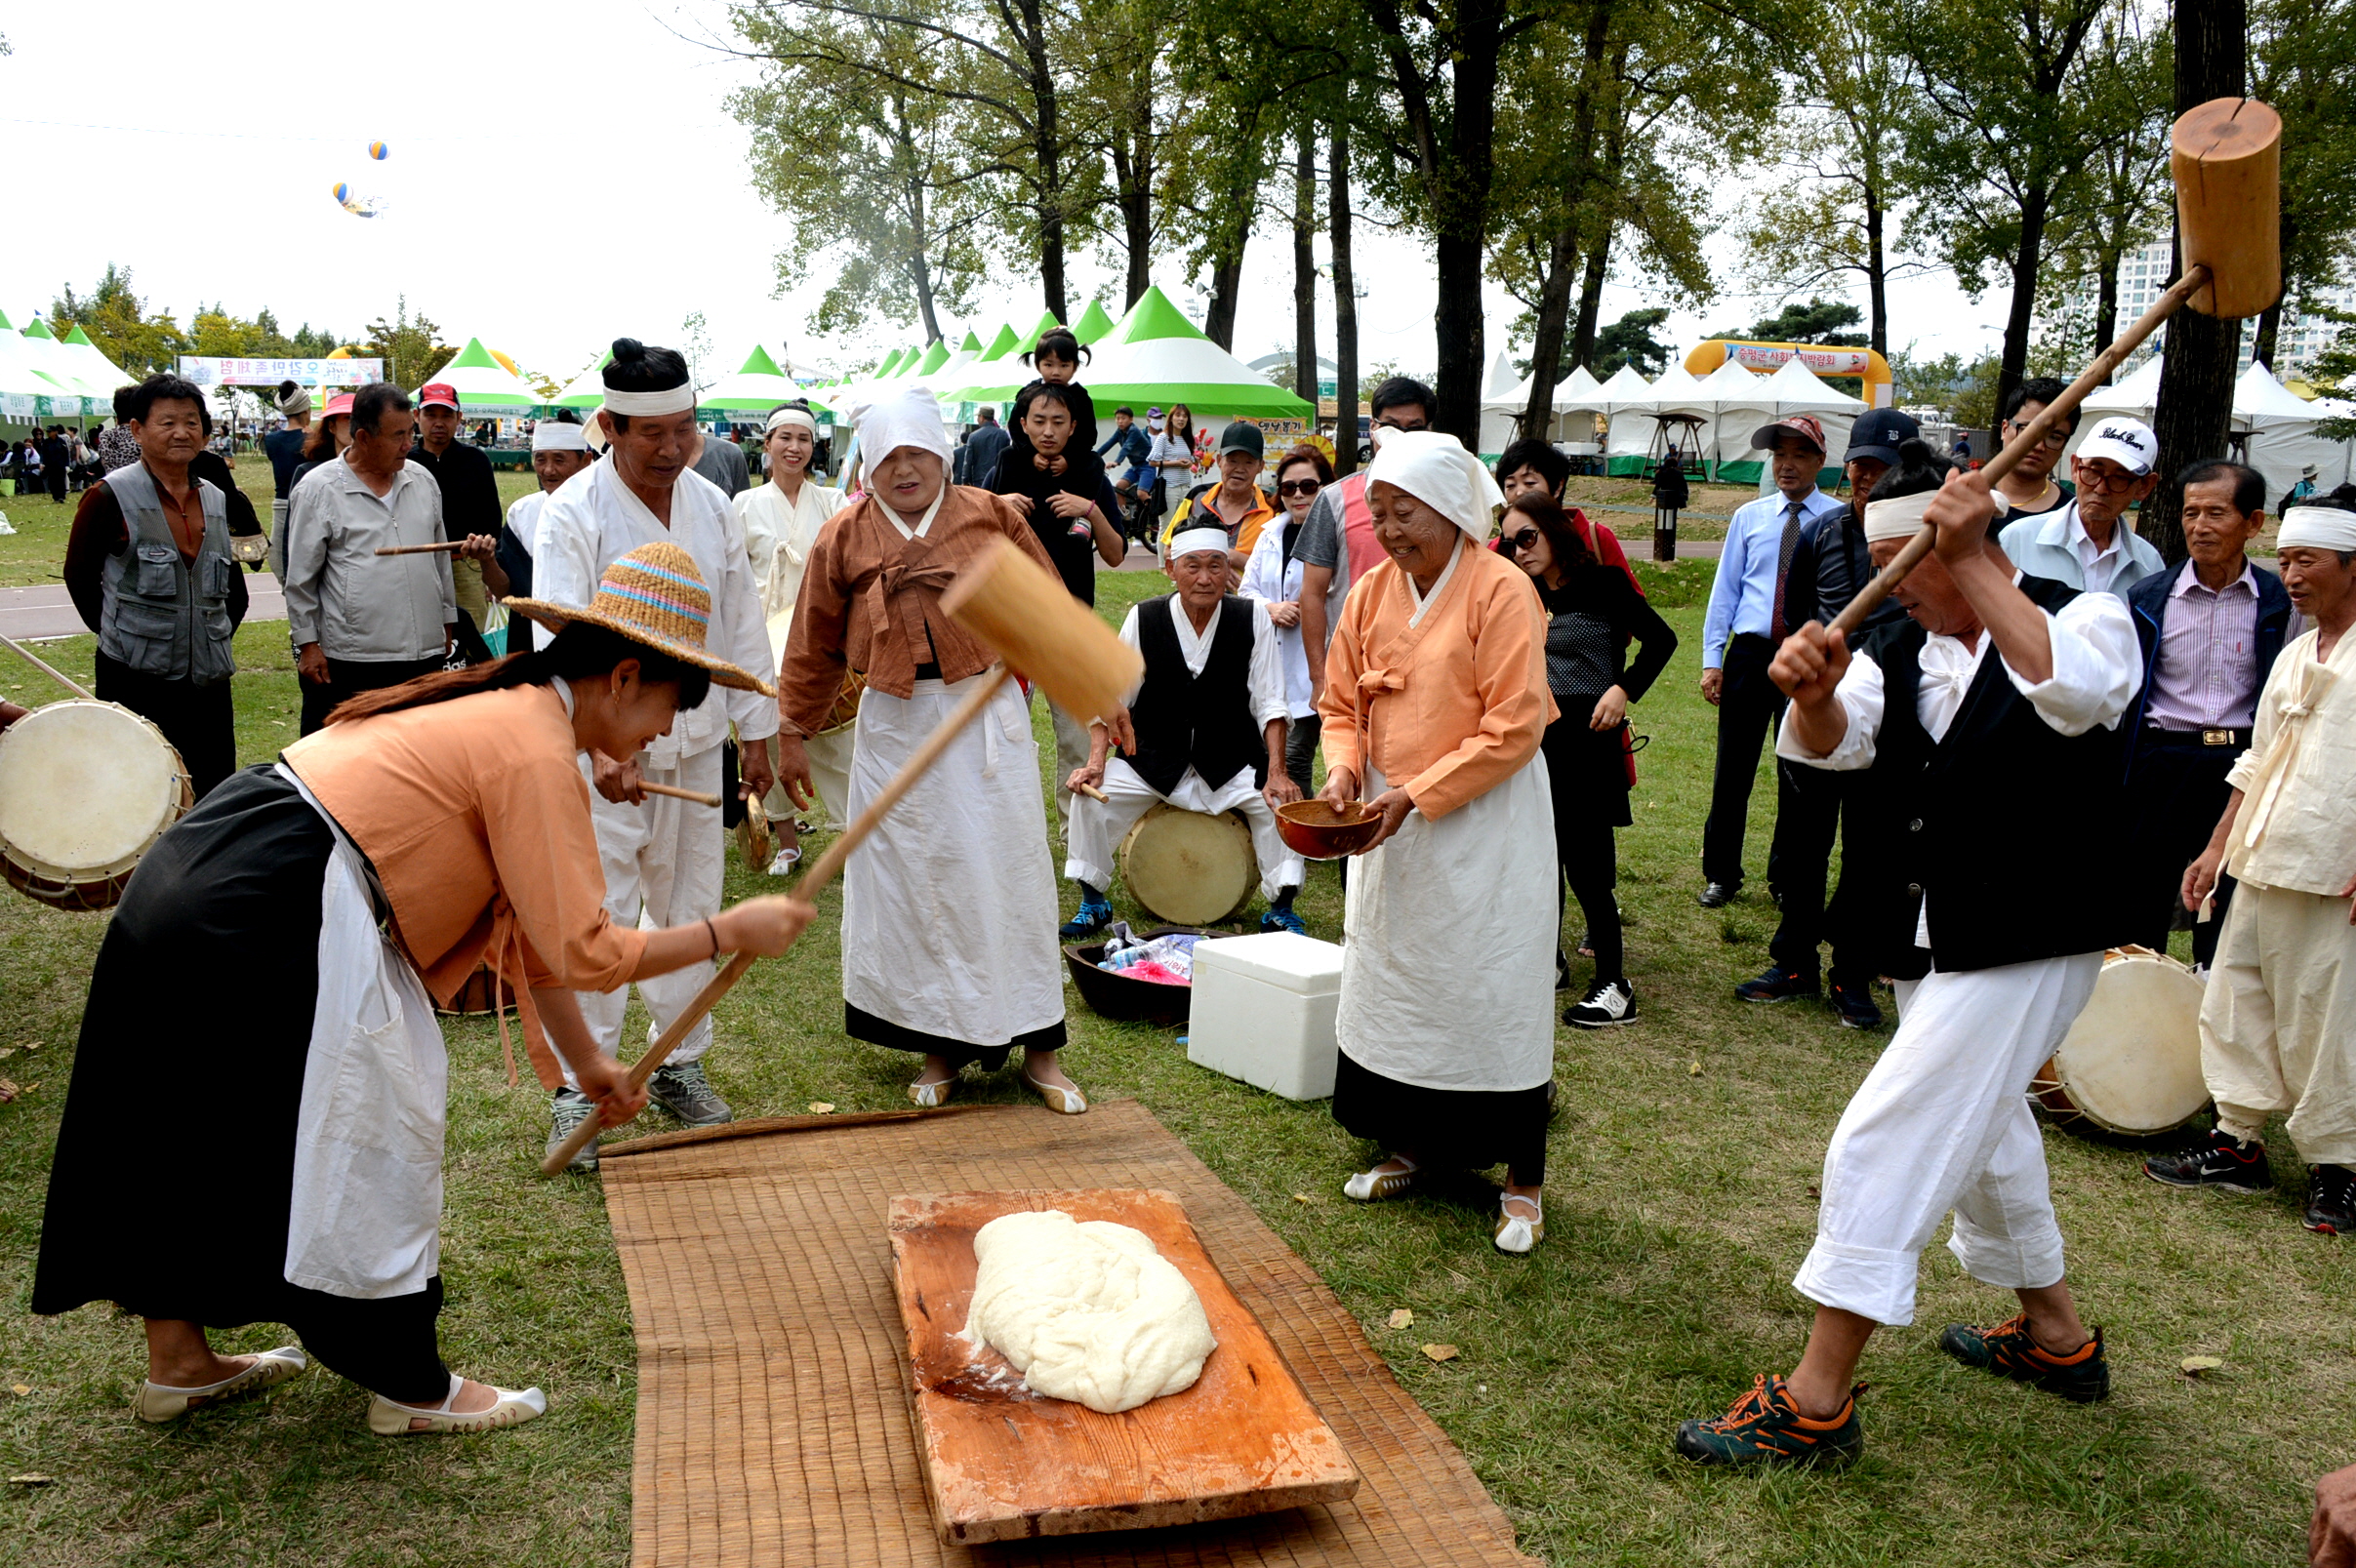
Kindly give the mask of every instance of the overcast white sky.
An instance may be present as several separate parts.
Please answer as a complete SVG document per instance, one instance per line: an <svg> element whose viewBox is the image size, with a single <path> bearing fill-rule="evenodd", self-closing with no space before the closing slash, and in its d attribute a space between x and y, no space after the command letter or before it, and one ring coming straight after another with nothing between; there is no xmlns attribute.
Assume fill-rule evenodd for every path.
<svg viewBox="0 0 2356 1568"><path fill-rule="evenodd" d="M743 135L721 104L748 68L683 39L719 14L713 6L582 0L559 6L199 8L131 0L100 9L12 6L1 28L15 52L0 61L0 139L11 174L0 263L0 307L20 329L67 283L87 287L110 261L129 266L144 299L188 320L201 301L249 316L266 304L290 331L305 320L353 337L403 293L455 342L476 335L527 367L568 380L618 334L675 344L686 312L705 313L715 357L732 370L755 341L804 361L852 360L914 341L916 330L881 326L868 339L815 340L803 328L816 295L772 299L773 258L790 226L748 188ZM1419 244L1361 228L1361 363L1431 368L1432 265ZM2000 299L1974 304L1942 276L1897 287L1891 342L1970 354L1996 342ZM1235 348L1246 360L1292 343L1288 238L1266 233L1253 241ZM987 338L1004 316L1026 325L1041 307L1035 273L1018 261L971 323ZM1729 294L1705 312L1672 318L1681 350L1706 330L1755 318L1760 302ZM1072 310L1097 292L1118 315L1118 258L1075 258ZM372 221L346 215L330 196L339 180L382 198L386 212ZM1642 286L1617 282L1607 293L1604 319L1648 302ZM1488 343L1493 354L1518 308L1491 291ZM1183 305L1199 306L1172 261L1155 278ZM1331 352L1329 295L1320 312L1320 351ZM365 156L377 139L391 148L383 164Z"/></svg>

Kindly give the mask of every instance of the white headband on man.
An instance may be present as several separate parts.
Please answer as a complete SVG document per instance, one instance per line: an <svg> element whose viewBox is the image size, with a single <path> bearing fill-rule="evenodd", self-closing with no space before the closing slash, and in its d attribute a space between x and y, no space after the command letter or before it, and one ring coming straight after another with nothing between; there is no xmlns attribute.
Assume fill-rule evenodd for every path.
<svg viewBox="0 0 2356 1568"><path fill-rule="evenodd" d="M1183 530L1172 537L1164 558L1171 560L1196 552L1214 551L1224 556L1230 551L1231 543L1223 527L1201 527Z"/></svg>
<svg viewBox="0 0 2356 1568"><path fill-rule="evenodd" d="M695 388L684 382L676 386L650 391L624 391L606 387L603 392L603 406L606 411L628 416L660 416L691 411L696 405Z"/></svg>
<svg viewBox="0 0 2356 1568"><path fill-rule="evenodd" d="M1919 532L1929 505L1940 492L1932 490L1893 499L1868 502L1865 508L1864 534L1868 543L1887 540L1911 538Z"/></svg>
<svg viewBox="0 0 2356 1568"><path fill-rule="evenodd" d="M533 428L532 449L535 453L547 451L588 451L587 431L583 425L552 420L543 420Z"/></svg>
<svg viewBox="0 0 2356 1568"><path fill-rule="evenodd" d="M2326 506L2293 506L2283 513L2277 540L2277 548L2309 547L2342 552L2356 550L2356 512Z"/></svg>
<svg viewBox="0 0 2356 1568"><path fill-rule="evenodd" d="M805 430L815 437L817 430L816 421L810 412L798 408L785 407L777 410L770 415L766 422L764 434L788 427Z"/></svg>

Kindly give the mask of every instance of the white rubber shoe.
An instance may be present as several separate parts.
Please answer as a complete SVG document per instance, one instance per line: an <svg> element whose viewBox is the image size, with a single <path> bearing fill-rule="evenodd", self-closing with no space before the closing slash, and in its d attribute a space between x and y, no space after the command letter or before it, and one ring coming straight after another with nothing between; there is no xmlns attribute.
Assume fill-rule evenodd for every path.
<svg viewBox="0 0 2356 1568"><path fill-rule="evenodd" d="M453 1373L450 1393L438 1407L416 1407L400 1404L380 1395L374 1397L366 1418L372 1433L386 1435L470 1434L517 1425L546 1413L548 1399L538 1387L518 1391L492 1387L497 1398L494 1406L484 1411L462 1413L451 1408L466 1380ZM427 1424L421 1427L412 1424L422 1420Z"/></svg>
<svg viewBox="0 0 2356 1568"><path fill-rule="evenodd" d="M251 1365L229 1379L198 1387L183 1387L143 1382L133 1406L138 1419L154 1424L171 1421L195 1408L267 1389L305 1371L309 1363L300 1347L290 1346L260 1353Z"/></svg>

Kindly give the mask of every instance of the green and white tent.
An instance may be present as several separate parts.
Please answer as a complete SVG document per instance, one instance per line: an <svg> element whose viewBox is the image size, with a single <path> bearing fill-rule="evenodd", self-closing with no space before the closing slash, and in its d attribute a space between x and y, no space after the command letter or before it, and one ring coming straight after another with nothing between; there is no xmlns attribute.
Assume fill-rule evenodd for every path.
<svg viewBox="0 0 2356 1568"><path fill-rule="evenodd" d="M961 377L966 367L979 359L984 346L977 334L969 328L955 352L937 374L936 386Z"/></svg>
<svg viewBox="0 0 2356 1568"><path fill-rule="evenodd" d="M1214 343L1177 309L1158 287L1150 287L1113 331L1097 342L1082 379L1099 411L1125 404L1140 408L1184 402L1198 419L1315 419L1314 405L1274 383Z"/></svg>
<svg viewBox="0 0 2356 1568"><path fill-rule="evenodd" d="M73 357L77 373L85 384L106 386L110 398L112 390L137 380L107 358L89 337L80 325L75 324L62 342Z"/></svg>
<svg viewBox="0 0 2356 1568"><path fill-rule="evenodd" d="M755 344L738 371L722 378L698 391L698 409L763 417L778 405L805 395L799 384L782 371L762 346Z"/></svg>
<svg viewBox="0 0 2356 1568"><path fill-rule="evenodd" d="M1082 346L1091 346L1114 330L1115 323L1099 301L1091 300L1073 327L1076 338Z"/></svg>
<svg viewBox="0 0 2356 1568"><path fill-rule="evenodd" d="M922 357L914 374L917 380L928 380L944 370L953 356L945 338L935 340Z"/></svg>
<svg viewBox="0 0 2356 1568"><path fill-rule="evenodd" d="M934 387L953 422L970 422L970 411L951 406L1009 401L1017 391L1035 378L1035 371L1018 356L1034 347L1039 337L1060 325L1051 313L1044 313L1027 336L1007 342L1010 333L1002 330L998 341L1007 342L1004 351L986 354L970 368L970 374L955 387Z"/></svg>
<svg viewBox="0 0 2356 1568"><path fill-rule="evenodd" d="M491 354L478 338L469 338L459 354L429 379L429 382L448 384L457 391L463 415L521 419L546 403L542 397Z"/></svg>
<svg viewBox="0 0 2356 1568"><path fill-rule="evenodd" d="M46 323L36 316L19 335L24 355L38 375L57 384L59 391L51 395L48 414L75 417L110 413L114 381L102 385L86 379L81 362L71 348L58 341Z"/></svg>
<svg viewBox="0 0 2356 1568"><path fill-rule="evenodd" d="M81 414L84 400L78 388L73 390L36 366L36 352L25 338L14 329L5 314L0 312L0 424L28 424L40 418Z"/></svg>
<svg viewBox="0 0 2356 1568"><path fill-rule="evenodd" d="M1018 347L1019 340L1011 323L1002 325L979 354L959 369L946 368L932 385L946 413L957 405L992 400L975 396L969 388L992 386L1022 368L1010 359Z"/></svg>
<svg viewBox="0 0 2356 1568"><path fill-rule="evenodd" d="M592 365L560 390L551 403L553 407L579 411L585 414L601 406L604 392L601 372L612 359L610 348L600 354Z"/></svg>

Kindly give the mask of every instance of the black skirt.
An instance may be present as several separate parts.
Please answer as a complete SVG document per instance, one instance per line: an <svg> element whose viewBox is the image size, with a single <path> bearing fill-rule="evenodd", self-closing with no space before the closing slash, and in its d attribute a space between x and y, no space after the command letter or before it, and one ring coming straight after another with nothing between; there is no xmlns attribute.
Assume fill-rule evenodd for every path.
<svg viewBox="0 0 2356 1568"><path fill-rule="evenodd" d="M233 774L160 838L139 865L105 934L93 973L52 1170L31 1306L35 1313L60 1313L93 1301L111 1301L140 1315L223 1326L289 1319L284 1268L297 1124L315 1002L323 875L334 844L330 826L269 764Z"/></svg>
<svg viewBox="0 0 2356 1568"><path fill-rule="evenodd" d="M1052 1052L1066 1044L1067 1032L1064 1020L1021 1035L1002 1045L983 1046L923 1032L879 1017L847 1002L845 1008L845 1031L852 1039L920 1055L941 1055L954 1071L975 1062L992 1073L1003 1067L1014 1050Z"/></svg>
<svg viewBox="0 0 2356 1568"><path fill-rule="evenodd" d="M1543 732L1542 750L1548 766L1552 807L1560 840L1564 824L1583 823L1589 825L1623 826L1631 824L1624 724L1600 733L1587 727L1598 698L1590 694L1557 698L1562 714Z"/></svg>
<svg viewBox="0 0 2356 1568"><path fill-rule="evenodd" d="M1361 1065L1344 1050L1338 1056L1332 1114L1345 1130L1389 1151L1408 1150L1421 1166L1448 1169L1483 1170L1502 1163L1533 1185L1543 1181L1551 1085L1543 1083L1523 1091L1439 1090L1404 1083Z"/></svg>

